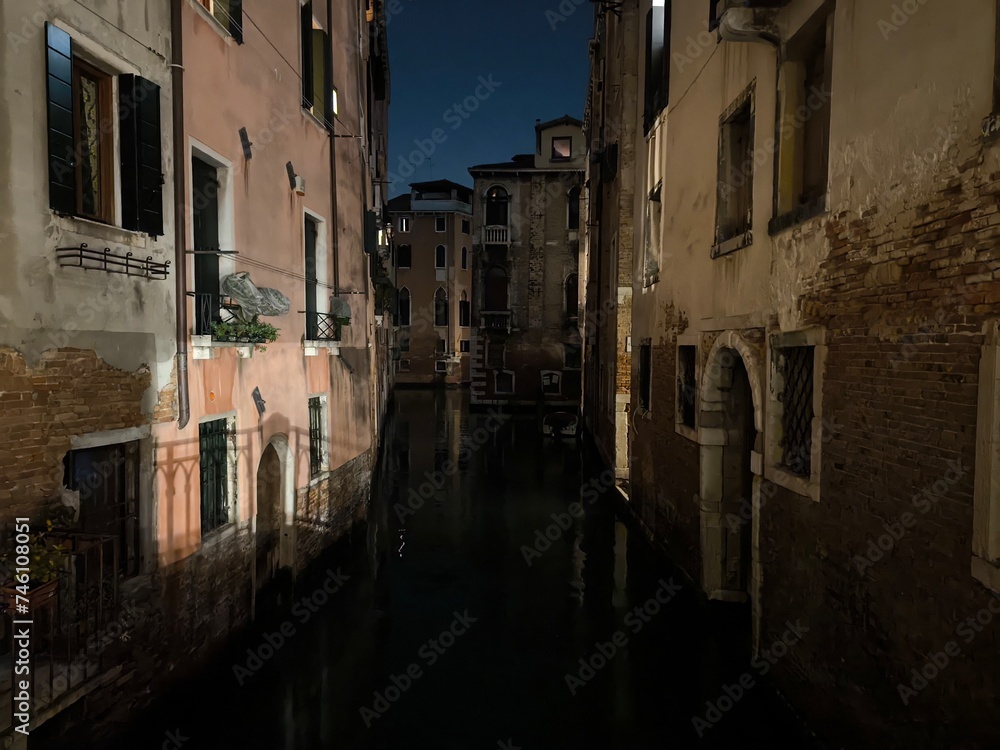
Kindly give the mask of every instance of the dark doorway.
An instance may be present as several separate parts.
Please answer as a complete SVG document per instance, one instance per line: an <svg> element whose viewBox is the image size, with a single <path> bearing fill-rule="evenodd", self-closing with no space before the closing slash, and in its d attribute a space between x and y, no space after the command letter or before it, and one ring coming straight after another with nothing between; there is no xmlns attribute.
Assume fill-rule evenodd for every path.
<svg viewBox="0 0 1000 750"><path fill-rule="evenodd" d="M279 564L280 544L282 471L279 457L273 445L269 444L264 451L259 464L257 474L257 517L256 556L257 588L261 589L273 580Z"/></svg>
<svg viewBox="0 0 1000 750"><path fill-rule="evenodd" d="M196 334L203 335L212 334L212 323L221 322L220 307L220 265L218 252L220 248L219 229L219 184L216 168L196 158L192 162L192 211L194 250L194 273L196 308Z"/></svg>
<svg viewBox="0 0 1000 750"><path fill-rule="evenodd" d="M753 475L751 467L751 456L756 435L754 424L754 410L752 392L748 375L740 355L733 349L722 354L732 360L730 389L722 391L725 397L725 427L727 440L723 455L723 472L722 509L725 528L723 555L724 564L723 583L724 589L745 594L749 602L751 590L752 562L752 507Z"/></svg>

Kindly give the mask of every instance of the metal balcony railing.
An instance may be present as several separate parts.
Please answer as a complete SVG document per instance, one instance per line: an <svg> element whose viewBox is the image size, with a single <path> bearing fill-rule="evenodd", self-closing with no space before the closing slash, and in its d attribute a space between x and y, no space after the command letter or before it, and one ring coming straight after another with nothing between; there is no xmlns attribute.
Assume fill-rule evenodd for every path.
<svg viewBox="0 0 1000 750"><path fill-rule="evenodd" d="M342 323L339 323L337 317L326 313L299 311L306 316L306 341L327 341L340 342L342 334Z"/></svg>
<svg viewBox="0 0 1000 750"><path fill-rule="evenodd" d="M483 244L505 244L510 242L510 232L508 226L492 225L488 225L483 227Z"/></svg>
<svg viewBox="0 0 1000 750"><path fill-rule="evenodd" d="M481 311L480 314L481 327L486 330L491 331L502 331L509 332L511 329L512 311Z"/></svg>
<svg viewBox="0 0 1000 750"><path fill-rule="evenodd" d="M193 296L195 300L195 335L213 335L213 325L217 323L228 323L237 322L241 306L230 298L217 294L201 292L188 292L189 296Z"/></svg>

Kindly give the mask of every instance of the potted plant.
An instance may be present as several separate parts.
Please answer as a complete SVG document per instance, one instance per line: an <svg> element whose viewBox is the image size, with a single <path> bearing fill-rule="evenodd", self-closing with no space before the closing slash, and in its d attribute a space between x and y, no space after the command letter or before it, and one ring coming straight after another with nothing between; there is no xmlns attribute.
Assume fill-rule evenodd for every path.
<svg viewBox="0 0 1000 750"><path fill-rule="evenodd" d="M18 529L13 544L5 544L5 551L0 558L0 570L3 574L0 578L4 582L0 587L0 601L8 610L15 611L19 601L23 604L26 598L29 602L29 612L34 610L55 596L59 580L67 571L68 550L62 545L49 538L55 527L54 521L51 517L45 520L44 530Z"/></svg>
<svg viewBox="0 0 1000 750"><path fill-rule="evenodd" d="M279 329L268 323L260 322L258 315L248 320L239 320L213 324L213 337L216 341L254 344L257 351L266 351L265 343L271 343L278 338Z"/></svg>

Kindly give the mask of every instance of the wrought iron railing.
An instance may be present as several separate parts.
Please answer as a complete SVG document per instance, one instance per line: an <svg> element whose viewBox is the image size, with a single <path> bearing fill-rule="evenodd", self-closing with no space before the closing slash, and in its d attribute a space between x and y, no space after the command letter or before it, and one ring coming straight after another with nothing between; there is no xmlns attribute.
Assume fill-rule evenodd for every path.
<svg viewBox="0 0 1000 750"><path fill-rule="evenodd" d="M343 321L336 316L324 313L299 311L306 316L306 341L330 341L337 342L341 341Z"/></svg>
<svg viewBox="0 0 1000 750"><path fill-rule="evenodd" d="M480 311L481 327L486 330L493 331L510 331L512 315L511 311Z"/></svg>
<svg viewBox="0 0 1000 750"><path fill-rule="evenodd" d="M120 565L119 539L114 536L51 532L47 536L66 550L63 571L54 583L44 585L29 593L31 611L8 618L6 609L14 604L6 592L0 603L0 627L3 631L2 648L14 652L12 619L31 619L30 688L33 719L58 708L61 699L75 700L84 688L109 678L110 671L123 662L123 633L128 631L130 623L123 622L118 585ZM11 673L0 671L0 736L11 727L15 687ZM0 663L9 668L13 660L7 655L0 654Z"/></svg>
<svg viewBox="0 0 1000 750"><path fill-rule="evenodd" d="M230 298L217 294L201 292L189 292L189 296L193 296L195 300L195 335L213 335L213 326L218 323L228 323L237 322L242 307Z"/></svg>

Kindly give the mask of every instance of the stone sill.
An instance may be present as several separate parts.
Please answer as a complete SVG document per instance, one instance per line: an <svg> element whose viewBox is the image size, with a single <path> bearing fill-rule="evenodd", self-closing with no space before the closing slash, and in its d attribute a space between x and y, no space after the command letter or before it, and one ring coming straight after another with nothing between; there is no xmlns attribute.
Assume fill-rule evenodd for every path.
<svg viewBox="0 0 1000 750"><path fill-rule="evenodd" d="M971 562L971 573L973 577L988 589L996 593L1000 593L1000 568L981 557L973 554Z"/></svg>
<svg viewBox="0 0 1000 750"><path fill-rule="evenodd" d="M730 238L711 247L711 256L713 259L721 257L752 245L753 240L752 231L748 229L745 233Z"/></svg>
<svg viewBox="0 0 1000 750"><path fill-rule="evenodd" d="M216 341L209 335L191 335L192 356L193 360L208 360L215 359L216 351L222 348L233 348L237 350L238 356L242 359L251 358L257 344L249 343Z"/></svg>
<svg viewBox="0 0 1000 750"><path fill-rule="evenodd" d="M820 499L820 485L817 477L810 478L794 475L781 466L765 466L764 479L818 503Z"/></svg>
<svg viewBox="0 0 1000 750"><path fill-rule="evenodd" d="M699 442L699 437L697 428L690 427L681 422L677 422L675 425L675 432L679 435L697 443Z"/></svg>
<svg viewBox="0 0 1000 750"><path fill-rule="evenodd" d="M768 225L769 235L773 236L827 213L826 202L826 195L811 203L802 205L786 214L772 218Z"/></svg>
<svg viewBox="0 0 1000 750"><path fill-rule="evenodd" d="M319 356L321 351L324 349L329 356L340 356L340 352L341 342L337 341L323 340L315 341L307 340L303 340L303 348L304 356L311 357Z"/></svg>

